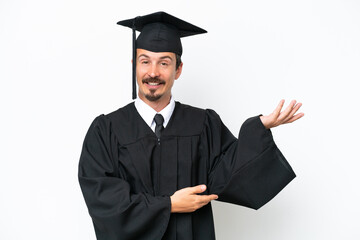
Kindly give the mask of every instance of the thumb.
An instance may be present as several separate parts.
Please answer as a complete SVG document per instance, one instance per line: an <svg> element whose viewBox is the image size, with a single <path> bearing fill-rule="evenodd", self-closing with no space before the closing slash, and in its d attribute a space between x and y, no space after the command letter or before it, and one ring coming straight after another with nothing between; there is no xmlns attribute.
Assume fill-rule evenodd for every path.
<svg viewBox="0 0 360 240"><path fill-rule="evenodd" d="M195 194L204 192L206 189L206 185L202 184L203 185L199 185L192 187L191 186L192 193L196 193Z"/></svg>

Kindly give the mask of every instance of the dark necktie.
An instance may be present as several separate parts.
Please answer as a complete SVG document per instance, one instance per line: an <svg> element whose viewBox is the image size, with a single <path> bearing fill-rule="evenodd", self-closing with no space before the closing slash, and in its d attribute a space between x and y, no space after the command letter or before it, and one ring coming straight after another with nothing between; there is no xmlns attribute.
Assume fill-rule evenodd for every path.
<svg viewBox="0 0 360 240"><path fill-rule="evenodd" d="M159 142L160 139L162 130L164 129L163 125L164 119L162 115L160 114L156 114L154 118L156 125L155 129L155 133L158 139Z"/></svg>

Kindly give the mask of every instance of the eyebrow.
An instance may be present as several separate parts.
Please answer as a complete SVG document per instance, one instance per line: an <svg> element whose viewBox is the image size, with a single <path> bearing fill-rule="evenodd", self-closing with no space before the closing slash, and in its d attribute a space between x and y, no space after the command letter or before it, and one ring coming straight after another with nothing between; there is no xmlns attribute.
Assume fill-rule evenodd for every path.
<svg viewBox="0 0 360 240"><path fill-rule="evenodd" d="M172 62L173 59L169 56L162 56L164 57L160 57L160 59L170 59Z"/></svg>
<svg viewBox="0 0 360 240"><path fill-rule="evenodd" d="M160 57L161 60L166 59L170 59L172 62L173 59L169 56L164 56ZM143 57L147 58L151 58L147 55L145 54L141 54L137 57L139 58Z"/></svg>
<svg viewBox="0 0 360 240"><path fill-rule="evenodd" d="M145 54L142 54L138 56L138 58L142 57L149 58L149 56Z"/></svg>

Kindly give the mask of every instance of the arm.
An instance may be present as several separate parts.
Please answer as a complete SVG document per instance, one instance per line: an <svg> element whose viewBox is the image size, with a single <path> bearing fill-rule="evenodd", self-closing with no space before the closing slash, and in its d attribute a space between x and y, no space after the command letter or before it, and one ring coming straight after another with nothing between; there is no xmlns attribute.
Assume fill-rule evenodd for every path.
<svg viewBox="0 0 360 240"><path fill-rule="evenodd" d="M101 116L96 119L92 124L85 138L79 164L79 181L89 212L94 224L97 239L109 239L113 240L124 239L161 239L167 227L170 215L170 209L171 207L170 198L165 196L155 196L145 193L133 193L125 176L118 172L118 160L117 152L118 145L115 137L111 132L110 124L105 117Z"/></svg>
<svg viewBox="0 0 360 240"><path fill-rule="evenodd" d="M209 188L211 192L219 195L219 200L257 209L264 205L280 192L295 176L295 174L273 140L271 132L267 127L271 127L295 120L301 117L303 114L292 117L301 105L288 107L283 113L280 113L283 104L283 100L275 112L276 114L275 121L270 121L270 125L265 126L269 117L265 117L265 124L262 122L260 117L254 117L247 120L242 126L237 140L233 138L230 132L222 123L219 117L213 112L209 112L209 119L205 137L211 145L209 153L210 168L209 175ZM279 124L279 116L281 120Z"/></svg>

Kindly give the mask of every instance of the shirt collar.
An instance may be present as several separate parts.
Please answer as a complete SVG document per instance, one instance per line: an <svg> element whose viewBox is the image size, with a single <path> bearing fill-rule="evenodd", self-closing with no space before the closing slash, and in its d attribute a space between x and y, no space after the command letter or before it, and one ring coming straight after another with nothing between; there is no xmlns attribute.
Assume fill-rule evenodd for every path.
<svg viewBox="0 0 360 240"><path fill-rule="evenodd" d="M140 115L150 128L154 128L155 130L154 117L157 113L161 114L164 118L164 122L163 125L165 129L171 117L175 107L175 101L172 95L169 104L163 109L159 112L157 112L143 101L139 98L135 98L135 106L137 110Z"/></svg>

